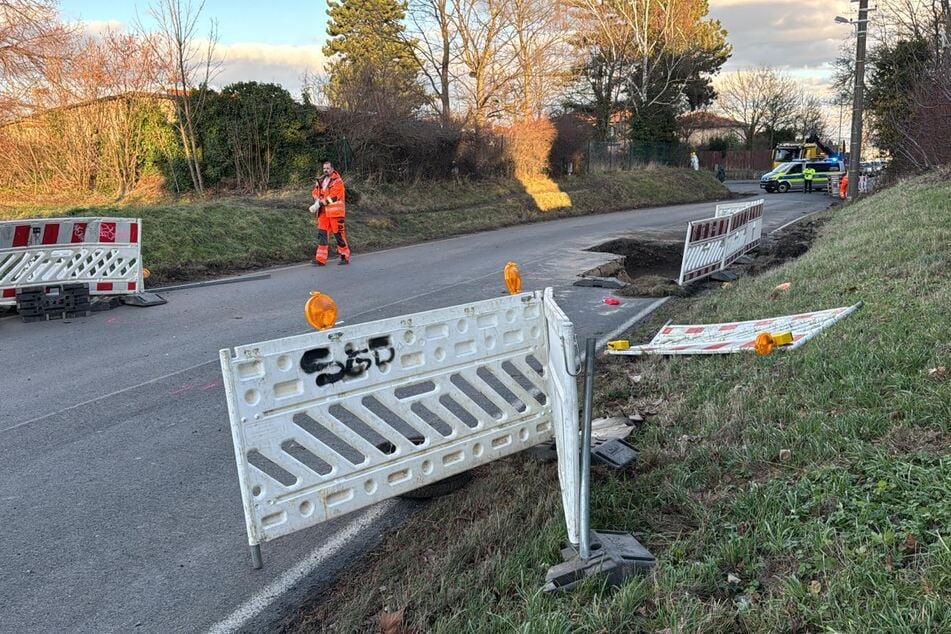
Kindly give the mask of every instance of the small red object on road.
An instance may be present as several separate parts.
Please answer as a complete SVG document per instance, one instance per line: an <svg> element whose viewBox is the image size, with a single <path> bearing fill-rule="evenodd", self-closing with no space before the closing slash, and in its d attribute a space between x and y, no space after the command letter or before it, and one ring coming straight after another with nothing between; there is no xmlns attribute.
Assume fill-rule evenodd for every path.
<svg viewBox="0 0 951 634"><path fill-rule="evenodd" d="M621 304L620 300L616 299L617 298L606 297L608 298L604 298L603 303L609 305L619 305Z"/></svg>

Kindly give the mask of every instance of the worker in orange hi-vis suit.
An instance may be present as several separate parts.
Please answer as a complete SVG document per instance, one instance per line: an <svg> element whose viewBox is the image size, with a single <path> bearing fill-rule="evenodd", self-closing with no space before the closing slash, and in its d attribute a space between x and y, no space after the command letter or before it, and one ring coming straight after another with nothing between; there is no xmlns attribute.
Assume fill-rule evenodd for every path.
<svg viewBox="0 0 951 634"><path fill-rule="evenodd" d="M318 244L315 255L315 264L322 266L326 264L329 250L329 234L333 234L336 240L338 253L340 257L339 264L344 265L349 263L351 252L346 239L345 228L345 186L339 174L329 161L323 164L323 175L318 181L312 191L315 202L309 209L310 213L315 213L318 232Z"/></svg>
<svg viewBox="0 0 951 634"><path fill-rule="evenodd" d="M839 187L839 198L843 200L847 198L848 190L848 173L844 173L840 180Z"/></svg>

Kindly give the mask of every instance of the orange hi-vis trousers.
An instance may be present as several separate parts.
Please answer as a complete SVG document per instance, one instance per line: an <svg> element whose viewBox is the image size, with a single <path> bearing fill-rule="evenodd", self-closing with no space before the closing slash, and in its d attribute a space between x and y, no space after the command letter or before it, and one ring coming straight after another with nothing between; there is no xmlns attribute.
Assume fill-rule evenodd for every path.
<svg viewBox="0 0 951 634"><path fill-rule="evenodd" d="M332 233L336 241L338 254L348 262L351 254L346 238L345 231L345 219L341 217L332 218L322 211L318 213L317 221L318 231L318 244L315 255L315 260L321 264L325 264L327 260L329 251L329 234Z"/></svg>

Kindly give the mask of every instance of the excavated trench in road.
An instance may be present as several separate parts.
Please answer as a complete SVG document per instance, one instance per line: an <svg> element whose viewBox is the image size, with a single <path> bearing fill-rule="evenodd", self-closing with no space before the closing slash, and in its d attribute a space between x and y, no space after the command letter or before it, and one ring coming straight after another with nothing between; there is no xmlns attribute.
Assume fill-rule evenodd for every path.
<svg viewBox="0 0 951 634"><path fill-rule="evenodd" d="M618 295L635 297L689 296L716 283L707 278L682 287L675 283L679 274L683 252L683 240L668 240L634 235L629 237L613 239L590 248L589 251L617 254L621 257L584 272L581 277L612 277L626 285L617 291ZM729 268L739 275L753 275L800 256L810 248L821 226L827 219L819 217L800 222L768 237L764 245L752 255L753 261L747 264L734 264Z"/></svg>

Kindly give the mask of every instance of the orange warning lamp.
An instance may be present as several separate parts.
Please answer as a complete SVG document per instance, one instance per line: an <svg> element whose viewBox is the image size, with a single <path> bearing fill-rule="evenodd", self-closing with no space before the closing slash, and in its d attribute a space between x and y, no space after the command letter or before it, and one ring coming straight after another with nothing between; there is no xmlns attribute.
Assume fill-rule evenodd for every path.
<svg viewBox="0 0 951 634"><path fill-rule="evenodd" d="M521 290L521 286L522 282L519 269L516 263L509 261L504 268L504 277L506 286L510 294L518 294Z"/></svg>
<svg viewBox="0 0 951 634"><path fill-rule="evenodd" d="M757 354L762 355L769 355L776 347L789 345L793 343L793 336L791 330L786 332L772 333L764 332L757 335L754 346Z"/></svg>
<svg viewBox="0 0 951 634"><path fill-rule="evenodd" d="M773 351L775 344L771 334L767 332L764 332L757 335L754 346L757 354L763 356L768 355Z"/></svg>
<svg viewBox="0 0 951 634"><path fill-rule="evenodd" d="M318 330L325 330L333 327L337 320L337 307L335 302L330 296L314 291L312 291L305 305L305 317L312 327Z"/></svg>

